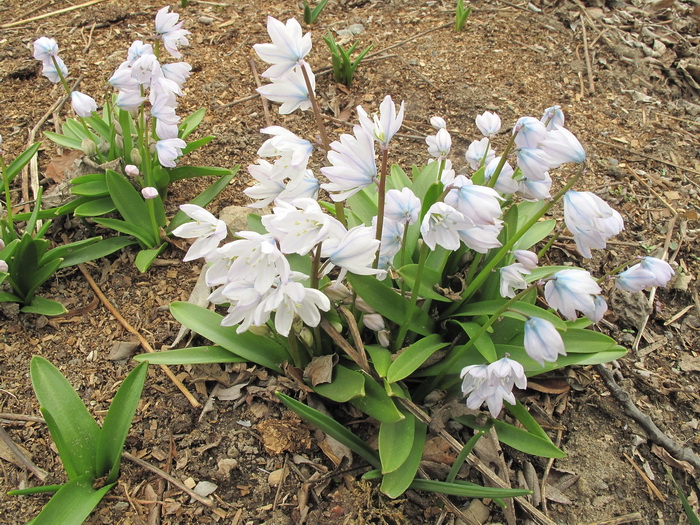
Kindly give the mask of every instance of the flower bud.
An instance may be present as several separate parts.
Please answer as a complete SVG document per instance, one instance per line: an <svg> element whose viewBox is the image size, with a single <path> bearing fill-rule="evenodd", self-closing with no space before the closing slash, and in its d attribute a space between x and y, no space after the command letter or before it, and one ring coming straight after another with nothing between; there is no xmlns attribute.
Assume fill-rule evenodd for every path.
<svg viewBox="0 0 700 525"><path fill-rule="evenodd" d="M90 156L95 156L97 152L97 149L94 141L88 138L84 138L81 143L81 148L85 155Z"/></svg>
<svg viewBox="0 0 700 525"><path fill-rule="evenodd" d="M387 330L382 330L377 333L377 337L379 344L387 349L390 345L390 332Z"/></svg>
<svg viewBox="0 0 700 525"><path fill-rule="evenodd" d="M308 327L304 327L299 333L299 337L306 346L312 347L314 343L314 339L312 331Z"/></svg>
<svg viewBox="0 0 700 525"><path fill-rule="evenodd" d="M142 158L140 152L137 148L133 148L130 153L129 157L131 161L134 165L140 165L142 162Z"/></svg>
<svg viewBox="0 0 700 525"><path fill-rule="evenodd" d="M159 195L158 190L154 187L144 187L141 191L142 195L145 200L151 200L157 198Z"/></svg>
<svg viewBox="0 0 700 525"><path fill-rule="evenodd" d="M331 324L335 330L339 333L342 333L343 329L343 324L338 321L332 321Z"/></svg>
<svg viewBox="0 0 700 525"><path fill-rule="evenodd" d="M75 112L79 117L86 118L90 117L92 113L97 111L97 106L95 101L93 98L78 91L73 91L71 94L71 103Z"/></svg>
<svg viewBox="0 0 700 525"><path fill-rule="evenodd" d="M247 331L255 335L262 336L268 336L270 332L269 328L265 325L259 326L251 325L248 329Z"/></svg>
<svg viewBox="0 0 700 525"><path fill-rule="evenodd" d="M137 166L130 164L129 164L125 166L124 171L126 175L132 177L136 177L140 175L140 172Z"/></svg>
<svg viewBox="0 0 700 525"><path fill-rule="evenodd" d="M106 154L109 152L110 148L110 144L109 144L105 141L100 141L98 148L100 152L101 153Z"/></svg>
<svg viewBox="0 0 700 525"><path fill-rule="evenodd" d="M343 284L337 281L332 281L330 285L326 287L322 290L325 295L330 299L334 301L341 301L351 296L352 292Z"/></svg>
<svg viewBox="0 0 700 525"><path fill-rule="evenodd" d="M0 273L7 273L9 272L9 268L7 262L3 260L0 260Z"/></svg>
<svg viewBox="0 0 700 525"><path fill-rule="evenodd" d="M119 135L123 135L123 129L118 121L114 120L113 122L112 120L112 126L113 124L114 128Z"/></svg>
<svg viewBox="0 0 700 525"><path fill-rule="evenodd" d="M366 314L363 319L364 325L371 330L376 331L384 330L385 326L383 318L380 314L376 313L371 314Z"/></svg>
<svg viewBox="0 0 700 525"><path fill-rule="evenodd" d="M0 250L3 250L5 247L6 246L3 240L1 238L0 241ZM2 207L0 204L0 212L2 211Z"/></svg>
<svg viewBox="0 0 700 525"><path fill-rule="evenodd" d="M533 252L526 250L515 250L513 253L517 261L525 267L526 269L531 271L537 267L538 263L538 256Z"/></svg>
<svg viewBox="0 0 700 525"><path fill-rule="evenodd" d="M122 135L118 134L116 134L114 138L115 145L120 149L123 149L124 144Z"/></svg>
<svg viewBox="0 0 700 525"><path fill-rule="evenodd" d="M365 300L360 297L357 297L355 301L355 305L358 309L364 313L369 314L376 313L376 312Z"/></svg>

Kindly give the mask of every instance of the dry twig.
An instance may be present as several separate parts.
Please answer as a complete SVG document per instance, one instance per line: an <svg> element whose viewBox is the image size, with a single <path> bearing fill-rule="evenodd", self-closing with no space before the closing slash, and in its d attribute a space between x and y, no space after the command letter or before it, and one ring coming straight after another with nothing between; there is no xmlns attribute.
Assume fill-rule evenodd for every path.
<svg viewBox="0 0 700 525"><path fill-rule="evenodd" d="M34 464L22 451L14 442L4 428L0 424L0 438L16 458L24 467L38 478L42 483L47 478L48 473Z"/></svg>
<svg viewBox="0 0 700 525"><path fill-rule="evenodd" d="M272 121L269 106L269 102L267 98L261 95L260 96L262 102L264 114L266 125L268 127L272 126ZM262 85L257 70L254 59L250 59L249 62L250 67L257 86L259 89Z"/></svg>
<svg viewBox="0 0 700 525"><path fill-rule="evenodd" d="M84 265L80 264L78 267L85 277L91 287L95 293L110 312L125 329L137 337L142 347L149 353L154 353L155 351L144 337L126 321L126 319L120 314L103 293L87 271ZM185 396L192 406L196 408L201 408L201 405L174 374L167 365L160 364L160 367L176 386Z"/></svg>

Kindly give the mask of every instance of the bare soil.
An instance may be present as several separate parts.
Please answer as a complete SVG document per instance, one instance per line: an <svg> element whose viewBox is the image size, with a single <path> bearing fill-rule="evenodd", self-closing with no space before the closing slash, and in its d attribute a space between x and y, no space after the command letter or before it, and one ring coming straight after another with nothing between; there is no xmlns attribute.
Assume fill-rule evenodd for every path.
<svg viewBox="0 0 700 525"><path fill-rule="evenodd" d="M696 0L651 3L562 1L523 3L476 0L464 33L451 30L454 2L414 0L331 0L312 30L315 47L310 57L326 114L333 117L331 132L349 131L356 103L375 109L386 94L406 102L407 121L393 161L407 166L424 161L429 117L444 116L453 137L453 163L461 169L466 146L478 135L473 118L486 109L497 111L507 126L523 115L539 116L544 108L561 103L569 126L589 152L589 169L578 188L596 192L622 213L627 229L592 260L582 260L566 235L555 244L552 257L571 260L600 275L621 261L639 254L667 255L680 275L668 290L658 290L655 296L616 294L602 327L631 350L614 365L618 381L666 434L686 446L699 450L700 303L697 292L700 164L700 65L698 61L700 6ZM274 390L296 393L295 383L251 366L175 367L175 372L202 405L210 401L209 412L192 406L158 368L152 366L126 449L191 486L203 481L215 483L214 508L204 506L144 468L125 460L119 483L87 522L96 524L177 523L289 524L294 523L458 523L433 496L410 492L394 502L381 494L375 484L358 480L363 468L358 460L337 470L321 435L288 413L274 399ZM509 482L518 487L547 476L546 499L533 502L556 523L684 523L681 506L665 469L670 468L697 509L698 473L657 448L609 395L594 368L570 369L536 380L521 399L569 455L552 463L505 449ZM0 312L0 422L29 458L49 474L44 483L61 483L65 475L44 424L9 417L40 415L29 379L29 361L34 354L46 357L63 371L97 418L103 416L117 387L135 363L109 358L112 345L132 339L99 300L79 270L64 269L41 293L63 303L70 313L54 319ZM279 116L274 106L267 122L251 66L254 43L267 41L266 16L302 19L297 3L258 0L230 2L191 2L188 8L175 7L193 35L184 59L194 67L178 112L183 115L203 106L209 111L198 135L213 134L216 140L186 160L190 164L242 168L237 179L214 204L212 211L248 202L241 190L251 183L246 171L263 139L258 130L274 122L313 138L310 115ZM26 147L30 131L62 93L43 78L30 50L35 37L56 37L73 78L82 77L80 89L101 101L109 78L134 39L151 40L155 13L162 6L112 0L10 27L1 25L71 6L67 1L6 1L0 4L0 133L9 159ZM170 344L180 328L167 309L170 302L187 299L198 277L199 265L179 262L184 253L171 246L151 272L139 274L130 251L86 266L114 307L157 349ZM22 523L37 514L49 496L7 497L6 490L41 484L0 447L0 523ZM350 88L333 84L322 33L357 29L360 46L374 45L372 59L361 65ZM453 500L486 523L513 522L495 503ZM48 167L64 154L45 138L39 157L40 179L49 188ZM85 236L85 225L73 220L58 220L52 234L57 241ZM203 182L182 182L171 192L171 209L193 197ZM438 472L454 458L435 440L428 465ZM371 440L374 429L351 414L338 414ZM60 125L61 116L51 116L37 134ZM227 392L228 400L209 399L217 384ZM465 429L452 428L456 437L465 442ZM517 523L527 523L527 515L517 508ZM495 144L501 150L507 139L505 133Z"/></svg>

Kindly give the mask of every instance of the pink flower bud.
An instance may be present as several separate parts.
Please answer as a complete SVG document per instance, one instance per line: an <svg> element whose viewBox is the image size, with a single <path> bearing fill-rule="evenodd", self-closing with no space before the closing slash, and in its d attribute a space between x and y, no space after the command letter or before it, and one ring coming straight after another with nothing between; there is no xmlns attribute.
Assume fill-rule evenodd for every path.
<svg viewBox="0 0 700 525"><path fill-rule="evenodd" d="M147 200L156 199L159 195L158 190L154 187L146 187L141 190L141 192L142 196Z"/></svg>
<svg viewBox="0 0 700 525"><path fill-rule="evenodd" d="M132 164L130 164L125 166L124 170L125 174L131 177L137 177L140 173L138 167Z"/></svg>

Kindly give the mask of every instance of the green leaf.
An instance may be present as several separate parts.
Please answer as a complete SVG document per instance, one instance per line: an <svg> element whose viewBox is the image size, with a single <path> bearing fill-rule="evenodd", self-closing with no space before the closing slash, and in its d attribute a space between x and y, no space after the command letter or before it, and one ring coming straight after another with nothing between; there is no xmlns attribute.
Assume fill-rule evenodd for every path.
<svg viewBox="0 0 700 525"><path fill-rule="evenodd" d="M236 326L226 327L219 326L223 317L202 307L184 302L173 302L170 307L171 312L176 320L196 333L223 347L229 351L244 358L249 361L276 371L281 372L279 364L290 359L287 350L270 338L265 337L246 332L240 334L236 333Z"/></svg>
<svg viewBox="0 0 700 525"><path fill-rule="evenodd" d="M105 198L92 199L80 204L74 208L74 215L81 217L93 217L105 215L116 210L116 207L111 197L103 197ZM58 209L62 211L62 207Z"/></svg>
<svg viewBox="0 0 700 525"><path fill-rule="evenodd" d="M682 505L687 518L690 525L700 525L700 520L697 515L694 511L687 498L671 472L671 471L667 466L667 474L671 479L676 489L678 495L681 500Z"/></svg>
<svg viewBox="0 0 700 525"><path fill-rule="evenodd" d="M11 293L7 292L0 292L0 302L11 302L22 303L22 299L19 297Z"/></svg>
<svg viewBox="0 0 700 525"><path fill-rule="evenodd" d="M566 266L543 266L531 270L530 274L525 276L524 277L527 282L532 282L549 277L558 272L564 270L576 269L578 267Z"/></svg>
<svg viewBox="0 0 700 525"><path fill-rule="evenodd" d="M426 425L414 418L414 437L412 447L404 463L398 469L383 475L382 482L380 488L381 492L392 498L396 498L405 492L412 484L419 466L424 449L427 427Z"/></svg>
<svg viewBox="0 0 700 525"><path fill-rule="evenodd" d="M105 142L109 142L110 137L112 129L111 129L110 125L101 118L94 113L92 116L85 118L85 120L95 132L103 138Z"/></svg>
<svg viewBox="0 0 700 525"><path fill-rule="evenodd" d="M56 492L64 485L43 485L45 486L28 487L30 488L7 491L7 494L13 496L19 496L37 494L41 493Z"/></svg>
<svg viewBox="0 0 700 525"><path fill-rule="evenodd" d="M20 311L24 313L31 313L41 315L52 316L61 315L67 312L66 308L59 302L38 296L32 298L31 304L23 306Z"/></svg>
<svg viewBox="0 0 700 525"><path fill-rule="evenodd" d="M76 184L71 187L71 193L78 196L99 197L108 196L109 192L106 181L91 181L78 184Z"/></svg>
<svg viewBox="0 0 700 525"><path fill-rule="evenodd" d="M567 354L576 353L594 353L608 351L619 348L615 340L604 334L586 329L569 328L567 332L561 334Z"/></svg>
<svg viewBox="0 0 700 525"><path fill-rule="evenodd" d="M416 479L411 483L410 488L415 490L440 493L448 495L482 499L489 498L503 498L523 496L531 494L530 490L497 488L491 487L484 487L469 483L457 481L453 483L431 480Z"/></svg>
<svg viewBox="0 0 700 525"><path fill-rule="evenodd" d="M406 418L392 424L385 422L381 423L378 437L378 445L382 468L382 473L385 474L395 471L404 464L412 450L414 445L415 427L416 420L414 416L404 409L400 409Z"/></svg>
<svg viewBox="0 0 700 525"><path fill-rule="evenodd" d="M567 325L560 317L553 313L537 306L523 301L518 301L517 303L510 307L510 310L514 310L522 314L527 317L537 317L549 321L558 330L563 331L567 331ZM511 312L507 312L503 315L507 315Z"/></svg>
<svg viewBox="0 0 700 525"><path fill-rule="evenodd" d="M247 362L247 360L230 352L224 348L217 346L201 346L177 349L137 355L134 359L141 362L146 361L152 364L166 364L171 365L194 364L229 363L236 363Z"/></svg>
<svg viewBox="0 0 700 525"><path fill-rule="evenodd" d="M40 286L53 276L61 264L61 260L54 260L42 266L35 272L31 276L31 285L25 292L24 302L32 301L31 304L34 305L33 298L34 300L34 295ZM22 273L27 273L24 269Z"/></svg>
<svg viewBox="0 0 700 525"><path fill-rule="evenodd" d="M497 360L496 348L488 333L484 333L474 341L473 345L482 356L490 363ZM482 326L474 322L461 322L452 320L452 322L460 326L469 337L471 341L478 333L478 332L482 330Z"/></svg>
<svg viewBox="0 0 700 525"><path fill-rule="evenodd" d="M371 417L381 422L395 422L404 419L404 415L398 410L392 398L388 396L384 388L369 376L365 376L365 396L352 399L350 403Z"/></svg>
<svg viewBox="0 0 700 525"><path fill-rule="evenodd" d="M107 484L116 481L118 474L122 451L124 444L141 396L148 369L148 363L141 363L128 374L117 391L108 410L97 441L96 452L96 477L108 475Z"/></svg>
<svg viewBox="0 0 700 525"><path fill-rule="evenodd" d="M531 227L527 231L515 244L512 249L525 250L529 249L549 235L552 232L556 225L556 219L551 219L549 220L542 220L536 223Z"/></svg>
<svg viewBox="0 0 700 525"><path fill-rule="evenodd" d="M389 368L392 363L392 353L387 349L378 345L366 345L365 349L369 355L374 369L380 377L385 378Z"/></svg>
<svg viewBox="0 0 700 525"><path fill-rule="evenodd" d="M130 155L133 148L132 133L133 127L132 122L132 118L129 112L119 109L118 112L118 120L122 130L123 150L123 154L126 164L133 163Z"/></svg>
<svg viewBox="0 0 700 525"><path fill-rule="evenodd" d="M376 468L380 468L381 463L377 452L373 449L363 440L358 437L332 418L295 400L288 396L280 392L276 392L276 396L291 410L296 413L299 417L318 428L350 449Z"/></svg>
<svg viewBox="0 0 700 525"><path fill-rule="evenodd" d="M188 154L205 145L211 142L215 138L212 136L206 136L199 139L189 142L186 147L182 149L182 156L188 155Z"/></svg>
<svg viewBox="0 0 700 525"><path fill-rule="evenodd" d="M30 161L37 152L41 144L42 143L35 143L25 150L11 163L6 167L0 179L6 181L8 184L12 182L14 178Z"/></svg>
<svg viewBox="0 0 700 525"><path fill-rule="evenodd" d="M167 243L162 243L161 245L155 248L149 249L144 249L139 252L136 257L135 265L139 271L143 273L147 271L150 267L154 260L164 251L167 246Z"/></svg>
<svg viewBox="0 0 700 525"><path fill-rule="evenodd" d="M38 516L31 521L31 525L79 525L85 521L107 492L112 488L114 484L107 485L96 491L93 487L93 478L88 475L84 475L68 482L59 489L44 507Z"/></svg>
<svg viewBox="0 0 700 525"><path fill-rule="evenodd" d="M197 128L202 121L205 115L206 111L203 107L183 119L179 127L179 132L180 138L184 140Z"/></svg>
<svg viewBox="0 0 700 525"><path fill-rule="evenodd" d="M423 365L428 358L438 350L449 345L449 343L443 342L441 336L437 334L432 334L419 340L403 350L396 358L389 368L387 374L387 381L393 383L401 380L409 376L416 370Z"/></svg>
<svg viewBox="0 0 700 525"><path fill-rule="evenodd" d="M144 244L148 246L152 245L153 235L149 230L145 230L138 225L118 219L106 218L101 217L97 218L94 218L95 223L108 228L127 235L131 235L137 238Z"/></svg>
<svg viewBox="0 0 700 525"><path fill-rule="evenodd" d="M550 438L520 401L516 400L516 404L512 405L509 403L505 403L506 409L532 434L538 436L551 442Z"/></svg>
<svg viewBox="0 0 700 525"><path fill-rule="evenodd" d="M128 237L120 236L101 240L93 244L76 249L68 250L64 256L59 268L65 268L107 256L127 246L135 244L135 240ZM68 248L72 245L68 245L61 248Z"/></svg>
<svg viewBox="0 0 700 525"><path fill-rule="evenodd" d="M376 191L372 185L356 193L346 201L349 207L361 220L364 224L370 224L373 217L377 215L377 196Z"/></svg>
<svg viewBox="0 0 700 525"><path fill-rule="evenodd" d="M393 164L390 169L390 175L387 180L387 185L388 189L395 189L400 190L405 187L410 189L413 183L402 168L399 165Z"/></svg>
<svg viewBox="0 0 700 525"><path fill-rule="evenodd" d="M233 174L232 170L224 168L215 167L193 166L182 166L168 170L171 183L175 181L180 180L197 177L210 176L224 177Z"/></svg>
<svg viewBox="0 0 700 525"><path fill-rule="evenodd" d="M373 276L364 276L348 273L347 279L351 284L356 293L361 297L375 310L390 320L401 325L411 322L410 330L424 336L431 335L434 322L425 311L410 303L407 299L402 297L391 288L379 281Z"/></svg>
<svg viewBox="0 0 700 525"><path fill-rule="evenodd" d="M341 365L336 365L333 369L333 380L329 383L319 384L312 387L316 393L335 402L343 403L355 398L365 396L365 376L361 373L350 369Z"/></svg>
<svg viewBox="0 0 700 525"><path fill-rule="evenodd" d="M213 183L193 199L192 198L191 203L201 207L205 207L217 196L221 193L235 176L240 166L235 166L228 175L223 176L218 180ZM166 231L169 233L179 226L190 220L192 220L183 212L179 210L168 225Z"/></svg>
<svg viewBox="0 0 700 525"><path fill-rule="evenodd" d="M106 170L106 180L110 195L121 216L127 223L132 224L148 232L150 237L151 222L147 204L141 195L131 184L125 177L112 170ZM145 243L150 247L156 244L158 240L150 239L152 241Z"/></svg>
<svg viewBox="0 0 700 525"><path fill-rule="evenodd" d="M427 265L423 269L422 277L420 286L419 295L427 299L431 299L443 302L452 302L452 300L438 293L434 289L434 284L440 284L442 277L441 272ZM398 272L405 281L409 288L413 289L416 278L418 264L409 264L400 268Z"/></svg>
<svg viewBox="0 0 700 525"><path fill-rule="evenodd" d="M43 134L53 142L59 145L71 149L81 151L82 149L82 139L73 138L65 135L58 134L53 132L45 131Z"/></svg>
<svg viewBox="0 0 700 525"><path fill-rule="evenodd" d="M31 361L30 368L32 383L38 400L44 412L50 415L55 424L55 428L50 431L70 479L74 479L86 474L94 477L95 471L95 456L99 427L85 407L82 401L73 388L57 368L41 356L34 356ZM61 436L57 441L55 431Z"/></svg>

